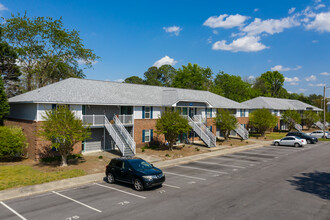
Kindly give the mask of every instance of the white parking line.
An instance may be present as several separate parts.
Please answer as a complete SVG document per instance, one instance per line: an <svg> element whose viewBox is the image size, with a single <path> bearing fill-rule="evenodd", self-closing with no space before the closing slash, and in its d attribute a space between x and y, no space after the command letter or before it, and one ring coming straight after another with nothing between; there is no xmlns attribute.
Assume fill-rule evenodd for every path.
<svg viewBox="0 0 330 220"><path fill-rule="evenodd" d="M91 209L98 212L103 212L99 210L88 205L76 200L64 195L54 191L52 191L53 193L65 198L72 201L77 203L81 205Z"/></svg>
<svg viewBox="0 0 330 220"><path fill-rule="evenodd" d="M175 188L180 189L180 187L167 184L162 184L165 186Z"/></svg>
<svg viewBox="0 0 330 220"><path fill-rule="evenodd" d="M251 152L253 153L245 152L239 152L241 153L238 155L242 156L240 154L244 154L248 155L255 156L257 157L258 155L262 156L271 157L275 157L279 155L262 154L263 153L255 153Z"/></svg>
<svg viewBox="0 0 330 220"><path fill-rule="evenodd" d="M163 173L173 175L189 178L201 180L205 180L204 181L207 179L196 177L186 175L180 174L169 172L165 172Z"/></svg>
<svg viewBox="0 0 330 220"><path fill-rule="evenodd" d="M137 197L144 199L146 199L146 197L142 196L132 193L128 192L118 189L108 186L102 185L103 184L94 183L94 184L102 187L107 188L118 191L124 193Z"/></svg>
<svg viewBox="0 0 330 220"><path fill-rule="evenodd" d="M218 171L206 169L193 167L189 166L185 166L179 165L176 167L181 167L191 169L203 170L204 171L212 172L224 174L229 174L226 172Z"/></svg>
<svg viewBox="0 0 330 220"><path fill-rule="evenodd" d="M233 165L223 164L209 162L195 161L197 163L208 164L215 165L226 166L227 167L240 168L244 169L245 167Z"/></svg>
<svg viewBox="0 0 330 220"><path fill-rule="evenodd" d="M16 215L23 220L28 220L25 218L13 209L7 205L3 202L0 202L0 203L12 212Z"/></svg>
<svg viewBox="0 0 330 220"><path fill-rule="evenodd" d="M218 158L211 158L214 159L223 160L227 160L235 162L240 162L251 163L260 164L260 162L255 161L251 161L241 160L245 158L241 156L242 157L238 157L238 155L236 155L232 158L226 158L222 157Z"/></svg>

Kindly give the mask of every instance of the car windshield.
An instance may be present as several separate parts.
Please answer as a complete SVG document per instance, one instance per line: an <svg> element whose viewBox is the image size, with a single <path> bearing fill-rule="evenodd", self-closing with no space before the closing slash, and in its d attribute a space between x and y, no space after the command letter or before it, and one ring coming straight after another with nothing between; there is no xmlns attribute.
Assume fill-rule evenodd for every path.
<svg viewBox="0 0 330 220"><path fill-rule="evenodd" d="M128 161L130 165L131 165L133 169L138 170L144 170L153 168L152 165L151 165L147 162L143 160L130 160Z"/></svg>

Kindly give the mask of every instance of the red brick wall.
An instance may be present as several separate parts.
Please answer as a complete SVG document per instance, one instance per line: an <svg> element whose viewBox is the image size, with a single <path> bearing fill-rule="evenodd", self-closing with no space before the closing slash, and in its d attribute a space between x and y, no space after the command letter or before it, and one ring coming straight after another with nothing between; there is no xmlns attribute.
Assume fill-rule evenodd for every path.
<svg viewBox="0 0 330 220"><path fill-rule="evenodd" d="M52 151L51 148L51 142L43 139L42 137L38 137L36 131L37 133L37 129L39 129L43 122L39 122L23 120L10 119L5 121L5 125L8 126L18 126L22 128L25 135L27 139L28 144L28 148L26 149L27 155L30 158L34 160L38 160L43 157L58 155L58 152ZM81 141L74 146L73 154L76 154L81 153Z"/></svg>
<svg viewBox="0 0 330 220"><path fill-rule="evenodd" d="M142 147L147 143L143 143L142 140L142 134L143 130L146 130L153 129L153 139L162 142L165 140L163 135L159 135L155 132L156 128L155 126L156 124L157 119L135 119L134 122L134 141L136 142L136 146L138 147Z"/></svg>
<svg viewBox="0 0 330 220"><path fill-rule="evenodd" d="M207 123L206 123L208 127L211 126L212 126L212 132L215 136L216 134L216 129L215 118L207 118Z"/></svg>
<svg viewBox="0 0 330 220"><path fill-rule="evenodd" d="M249 118L247 117L237 117L237 120L239 124L243 124L248 125L249 121Z"/></svg>

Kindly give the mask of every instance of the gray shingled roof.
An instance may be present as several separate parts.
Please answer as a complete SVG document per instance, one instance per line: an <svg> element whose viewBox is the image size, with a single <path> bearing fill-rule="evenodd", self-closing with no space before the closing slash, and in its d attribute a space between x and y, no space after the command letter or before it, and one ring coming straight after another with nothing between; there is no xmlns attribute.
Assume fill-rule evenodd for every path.
<svg viewBox="0 0 330 220"><path fill-rule="evenodd" d="M234 108L232 109L248 108L245 105L207 91L183 89L133 84L104 81L70 78L14 97L9 99L9 103L58 103L75 104L98 105L129 105L140 106L144 105L157 106L171 106L179 101L202 102L208 102L212 107L219 108Z"/></svg>
<svg viewBox="0 0 330 220"><path fill-rule="evenodd" d="M305 110L308 108L310 108L316 111L322 111L322 109L316 107L305 103L298 100L284 99L280 98L262 97L257 97L250 100L241 103L246 105L251 109L259 109L263 108L279 110L288 110L290 109L295 110Z"/></svg>

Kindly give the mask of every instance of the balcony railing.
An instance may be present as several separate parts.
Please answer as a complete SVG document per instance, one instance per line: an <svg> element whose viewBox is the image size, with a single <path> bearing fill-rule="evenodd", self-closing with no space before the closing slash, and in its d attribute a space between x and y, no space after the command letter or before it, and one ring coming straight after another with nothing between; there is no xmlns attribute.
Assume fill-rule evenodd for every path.
<svg viewBox="0 0 330 220"><path fill-rule="evenodd" d="M83 115L82 118L83 123L88 124L91 126L104 126L105 118L104 120L104 115ZM119 120L120 120L123 125L132 125L134 124L134 120L133 115L118 115Z"/></svg>
<svg viewBox="0 0 330 220"><path fill-rule="evenodd" d="M119 120L120 120L123 125L132 125L134 124L134 120L133 115L118 115Z"/></svg>

